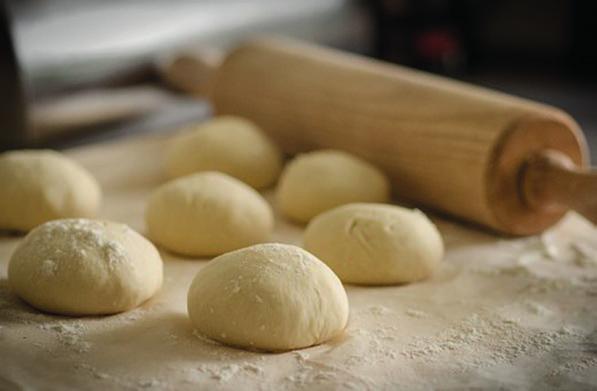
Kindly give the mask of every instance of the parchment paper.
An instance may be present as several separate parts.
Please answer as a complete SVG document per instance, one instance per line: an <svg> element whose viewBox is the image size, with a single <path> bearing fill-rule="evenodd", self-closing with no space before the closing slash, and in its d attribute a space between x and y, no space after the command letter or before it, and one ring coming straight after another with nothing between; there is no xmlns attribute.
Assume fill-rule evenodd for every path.
<svg viewBox="0 0 597 391"><path fill-rule="evenodd" d="M351 306L350 323L343 337L316 347L279 354L250 352L215 344L195 334L186 314L186 293L193 276L209 260L183 259L161 251L165 264L165 283L160 293L139 308L116 316L73 318L43 314L20 301L10 291L5 277L9 256L22 237L0 235L0 389L162 389L166 390L237 389L454 389L588 389L597 387L597 233L595 227L573 212L555 227L538 237L505 239L455 222L435 218L448 248L441 270L429 281L403 286L377 287L346 286ZM124 222L144 234L143 213L148 193L165 179L161 171L164 137L154 136L72 150L67 153L88 168L102 184L105 199L100 217ZM301 244L302 228L278 218L273 241Z"/></svg>

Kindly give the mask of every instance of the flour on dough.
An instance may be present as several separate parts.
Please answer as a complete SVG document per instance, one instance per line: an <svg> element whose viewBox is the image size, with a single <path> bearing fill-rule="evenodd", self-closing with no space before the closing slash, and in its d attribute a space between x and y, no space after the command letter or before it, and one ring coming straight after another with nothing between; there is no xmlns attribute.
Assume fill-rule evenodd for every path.
<svg viewBox="0 0 597 391"><path fill-rule="evenodd" d="M162 285L162 261L156 248L146 239L126 225L113 222L82 219L63 219L45 223L32 230L23 240L12 254L8 267L8 278L10 286L18 296L31 305L43 311L68 315L90 315L111 314L134 308L154 295Z"/></svg>
<svg viewBox="0 0 597 391"><path fill-rule="evenodd" d="M311 254L295 246L275 243L267 243L253 246L225 254L216 258L198 272L188 292L188 311L193 324L201 334L223 343L246 348L276 351L302 348L321 343L334 337L343 331L347 323L349 309L346 293L339 279L326 265Z"/></svg>

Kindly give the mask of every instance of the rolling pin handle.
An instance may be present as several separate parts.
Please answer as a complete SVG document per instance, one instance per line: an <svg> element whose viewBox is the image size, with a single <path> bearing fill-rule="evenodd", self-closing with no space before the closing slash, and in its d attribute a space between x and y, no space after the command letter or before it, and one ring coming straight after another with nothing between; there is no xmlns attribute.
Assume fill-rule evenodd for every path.
<svg viewBox="0 0 597 391"><path fill-rule="evenodd" d="M563 153L553 150L545 150L531 157L527 162L522 172L521 181L522 196L530 208L542 210L560 210L573 209L582 214L593 223L597 223L597 171L589 169L581 168L574 164L570 158Z"/></svg>
<svg viewBox="0 0 597 391"><path fill-rule="evenodd" d="M206 98L211 95L215 75L224 57L224 53L214 48L202 48L198 49L189 49L160 60L157 64L158 71L163 80L173 88L197 97Z"/></svg>

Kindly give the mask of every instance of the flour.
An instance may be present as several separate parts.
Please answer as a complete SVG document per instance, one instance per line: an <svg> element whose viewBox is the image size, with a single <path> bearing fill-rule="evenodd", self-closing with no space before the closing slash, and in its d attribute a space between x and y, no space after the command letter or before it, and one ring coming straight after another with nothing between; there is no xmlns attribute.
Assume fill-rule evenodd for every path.
<svg viewBox="0 0 597 391"><path fill-rule="evenodd" d="M241 370L240 366L235 364L229 364L223 366L217 370L212 370L212 378L213 378L222 382L227 382Z"/></svg>
<svg viewBox="0 0 597 391"><path fill-rule="evenodd" d="M427 313L426 312L414 309L407 309L405 312L406 315L410 317L417 318L427 318L431 316Z"/></svg>
<svg viewBox="0 0 597 391"><path fill-rule="evenodd" d="M51 275L55 274L57 267L56 260L66 257L70 257L82 259L88 256L89 251L98 251L101 259L106 261L108 267L113 268L125 262L127 256L126 251L122 245L116 241L107 237L102 228L102 222L84 219L53 220L45 224L47 228L42 235L38 235L32 239L29 237L25 240L31 240L31 244L42 253L47 254L49 258L42 263L41 273L45 275ZM54 244L58 237L63 237L67 233L73 240L60 247L56 247Z"/></svg>
<svg viewBox="0 0 597 391"><path fill-rule="evenodd" d="M93 377L99 379L105 379L110 378L110 376L104 373L97 371L96 369L85 363L77 363L73 365L74 368L78 370L84 370L92 374Z"/></svg>
<svg viewBox="0 0 597 391"><path fill-rule="evenodd" d="M248 364L244 364L242 368L246 371L252 373L253 373L256 375L262 375L264 374L264 370L262 367L252 364L246 363Z"/></svg>
<svg viewBox="0 0 597 391"><path fill-rule="evenodd" d="M571 248L576 252L576 256L573 261L579 266L584 267L593 267L597 266L597 249L593 243L584 242L571 243Z"/></svg>
<svg viewBox="0 0 597 391"><path fill-rule="evenodd" d="M132 323L141 319L146 316L148 312L146 308L138 307L133 309L126 312L121 313L114 315L114 319L118 319L120 321L128 323ZM157 308L152 308L154 312Z"/></svg>
<svg viewBox="0 0 597 391"><path fill-rule="evenodd" d="M409 285L376 287L346 286L351 306L349 326L343 338L299 351L278 353L251 352L221 345L194 332L186 314L186 293L192 277L207 262L183 259L164 252L166 284L157 299L131 311L108 317L72 318L47 315L34 310L12 294L5 279L0 281L0 378L6 378L25 389L47 388L180 390L213 389L309 390L346 389L362 390L375 389L547 389L551 387L589 389L597 387L594 375L597 365L594 329L597 322L597 266L594 254L597 233L576 217L539 237L505 240L468 231L454 224L440 225L443 234L460 238L457 246L449 247L443 267L433 279ZM296 228L291 241L300 242L300 231ZM255 303L266 304L262 297L254 297ZM0 258L0 264L5 267L6 256ZM574 379L573 387L565 379ZM24 375L18 368L28 368ZM236 288L231 282L229 293ZM48 372L61 374L51 377Z"/></svg>
<svg viewBox="0 0 597 391"><path fill-rule="evenodd" d="M244 362L239 364L224 364L219 366L211 365L202 365L196 368L197 371L203 373L208 374L210 378L222 383L226 383L228 382L240 373L247 375L258 376L262 376L264 373L264 369L256 364Z"/></svg>
<svg viewBox="0 0 597 391"><path fill-rule="evenodd" d="M390 309L382 305L374 305L368 307L368 311L372 314L376 315L377 316L382 316L387 315L392 312Z"/></svg>
<svg viewBox="0 0 597 391"><path fill-rule="evenodd" d="M0 280L0 323L33 324L38 324L53 319L53 317L42 313L34 309L23 302L14 294L10 290L7 280Z"/></svg>
<svg viewBox="0 0 597 391"><path fill-rule="evenodd" d="M418 338L400 353L410 359L419 359L429 362L442 359L448 353L464 369L487 367L503 362L513 363L519 356L532 354L537 355L551 351L555 345L565 342L580 335L570 328L564 327L554 331L527 331L514 321L493 316L489 314L475 314L455 326L448 329L435 338Z"/></svg>
<svg viewBox="0 0 597 391"><path fill-rule="evenodd" d="M547 316L552 314L553 312L549 310L549 309L538 303L531 301L525 301L525 306L531 314L532 314L540 316Z"/></svg>
<svg viewBox="0 0 597 391"><path fill-rule="evenodd" d="M47 277L54 276L57 270L57 266L56 262L50 259L49 259L42 261L41 269L41 273L42 275Z"/></svg>
<svg viewBox="0 0 597 391"><path fill-rule="evenodd" d="M557 368L553 370L548 375L553 377L568 373L575 373L580 372L594 368L597 368L597 357L593 356L587 356L579 359L573 359L569 361L564 363Z"/></svg>
<svg viewBox="0 0 597 391"><path fill-rule="evenodd" d="M195 329L193 329L192 333L195 338L202 342L210 345L221 346L221 344L220 343L210 339L206 337L200 333Z"/></svg>
<svg viewBox="0 0 597 391"><path fill-rule="evenodd" d="M152 380L144 380L139 382L139 386L143 388L151 388L158 387L162 386L162 383L159 381L155 379L150 379Z"/></svg>
<svg viewBox="0 0 597 391"><path fill-rule="evenodd" d="M321 361L311 360L309 354L302 352L293 352L292 355L295 359L298 367L292 374L285 377L284 381L287 387L292 386L291 388L302 389L317 385L318 387L325 388L342 380L344 388L352 389L361 388L369 388L371 384L370 380L359 376L338 366L320 362Z"/></svg>
<svg viewBox="0 0 597 391"><path fill-rule="evenodd" d="M584 288L572 279L568 280L544 279L535 278L530 281L528 285L525 289L525 293L532 294L540 294L540 295L557 292L569 292L577 290L581 290Z"/></svg>
<svg viewBox="0 0 597 391"><path fill-rule="evenodd" d="M53 323L47 323L39 325L39 328L43 330L52 332L60 343L64 346L69 348L79 353L83 353L88 351L91 345L91 344L83 339L86 332L86 327L81 321L66 321L65 322Z"/></svg>
<svg viewBox="0 0 597 391"><path fill-rule="evenodd" d="M556 262L561 262L572 263L578 266L584 267L597 265L597 248L594 242L594 238L590 236L572 237L558 235L552 231L547 231L538 237L539 243L544 254L544 258Z"/></svg>

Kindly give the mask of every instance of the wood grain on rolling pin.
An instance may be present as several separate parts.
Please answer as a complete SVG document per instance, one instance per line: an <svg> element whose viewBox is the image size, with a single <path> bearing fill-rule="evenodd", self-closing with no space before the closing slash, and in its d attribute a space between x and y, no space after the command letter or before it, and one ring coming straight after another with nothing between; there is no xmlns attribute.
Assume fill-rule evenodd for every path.
<svg viewBox="0 0 597 391"><path fill-rule="evenodd" d="M563 152L579 165L586 165L585 142L574 120L558 109L477 87L412 70L336 51L283 40L262 40L244 44L229 54L217 72L212 98L217 114L238 114L256 121L288 154L326 147L342 149L363 157L377 164L391 176L396 194L400 197L512 234L526 234L540 231L561 218L563 210L540 210L527 207L520 196L519 173L525 162L533 153L547 148Z"/></svg>

